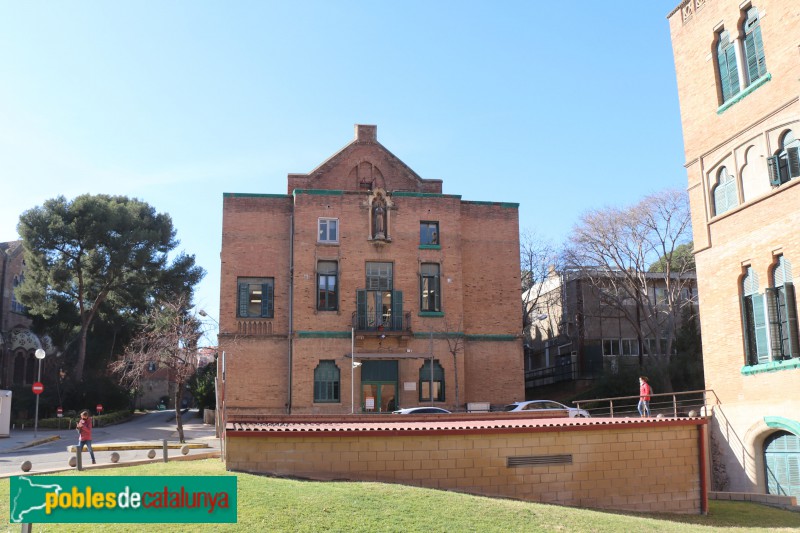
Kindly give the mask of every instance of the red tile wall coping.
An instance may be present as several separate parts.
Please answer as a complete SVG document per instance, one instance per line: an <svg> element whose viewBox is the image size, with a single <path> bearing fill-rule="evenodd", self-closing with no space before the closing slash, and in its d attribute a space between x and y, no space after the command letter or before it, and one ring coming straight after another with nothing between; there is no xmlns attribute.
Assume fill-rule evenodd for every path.
<svg viewBox="0 0 800 533"><path fill-rule="evenodd" d="M452 434L509 433L519 433L563 431L589 431L612 427L628 426L632 428L676 426L695 426L708 424L705 417L665 418L661 419L651 418L601 418L579 419L560 418L540 419L509 417L500 419L496 417L474 419L444 420L444 416L432 415L439 419L405 416L400 421L395 417L372 422L354 421L339 417L303 417L307 420L298 420L298 416L275 417L268 421L256 422L230 422L226 424L226 437L263 437L271 435L277 436L290 433L294 436L308 435L321 436L340 436L344 433L359 432L374 435Z"/></svg>

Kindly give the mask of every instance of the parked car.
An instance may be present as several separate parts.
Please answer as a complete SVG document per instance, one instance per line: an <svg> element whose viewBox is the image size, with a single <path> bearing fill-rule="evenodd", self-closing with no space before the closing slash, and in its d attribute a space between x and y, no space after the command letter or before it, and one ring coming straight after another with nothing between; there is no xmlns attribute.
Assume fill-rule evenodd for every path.
<svg viewBox="0 0 800 533"><path fill-rule="evenodd" d="M450 414L451 412L445 409L436 407L415 407L411 408L400 409L393 411L393 414Z"/></svg>
<svg viewBox="0 0 800 533"><path fill-rule="evenodd" d="M543 400L528 401L516 402L505 406L504 411L509 412L532 413L536 413L537 417L546 417L549 413L554 417L568 417L572 418L581 417L590 417L590 414L584 409L573 408L554 401Z"/></svg>

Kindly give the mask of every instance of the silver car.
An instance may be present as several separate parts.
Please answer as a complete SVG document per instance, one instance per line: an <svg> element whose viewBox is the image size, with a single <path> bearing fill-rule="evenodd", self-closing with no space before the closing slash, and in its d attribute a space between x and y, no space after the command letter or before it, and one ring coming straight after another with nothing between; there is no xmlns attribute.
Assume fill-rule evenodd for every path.
<svg viewBox="0 0 800 533"><path fill-rule="evenodd" d="M516 402L505 406L504 411L509 412L536 413L538 417L547 417L546 415L550 414L554 417L568 417L572 418L581 417L590 417L590 415L586 410L570 407L554 401L546 400L535 400L529 401Z"/></svg>
<svg viewBox="0 0 800 533"><path fill-rule="evenodd" d="M393 410L393 414L450 414L451 412L445 409L436 407L414 407L410 408L401 409L394 411Z"/></svg>

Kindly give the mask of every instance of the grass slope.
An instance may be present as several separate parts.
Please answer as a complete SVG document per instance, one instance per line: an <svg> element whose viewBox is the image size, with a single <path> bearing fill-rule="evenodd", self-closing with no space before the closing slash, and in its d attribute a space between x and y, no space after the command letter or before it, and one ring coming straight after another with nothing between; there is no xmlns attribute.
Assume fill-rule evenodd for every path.
<svg viewBox="0 0 800 533"><path fill-rule="evenodd" d="M35 524L32 531L61 532L112 532L116 533L233 531L252 532L272 531L313 532L327 531L478 532L610 532L771 531L800 529L800 514L747 503L729 502L711 502L709 516L661 515L630 515L491 498L391 484L352 482L313 482L274 478L245 474L236 474L238 478L238 524L87 524ZM203 461L177 462L98 470L89 473L67 472L62 475L142 476L149 475L231 475L217 458ZM9 525L9 480L0 480L0 531L20 531L20 524Z"/></svg>

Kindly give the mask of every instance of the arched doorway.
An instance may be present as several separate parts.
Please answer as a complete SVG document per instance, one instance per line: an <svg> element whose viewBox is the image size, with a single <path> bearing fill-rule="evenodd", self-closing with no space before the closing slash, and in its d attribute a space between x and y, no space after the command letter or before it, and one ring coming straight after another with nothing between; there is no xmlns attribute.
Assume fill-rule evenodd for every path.
<svg viewBox="0 0 800 533"><path fill-rule="evenodd" d="M800 437L787 431L778 431L768 437L764 444L764 461L767 486L767 493L772 494L794 496L800 499Z"/></svg>

